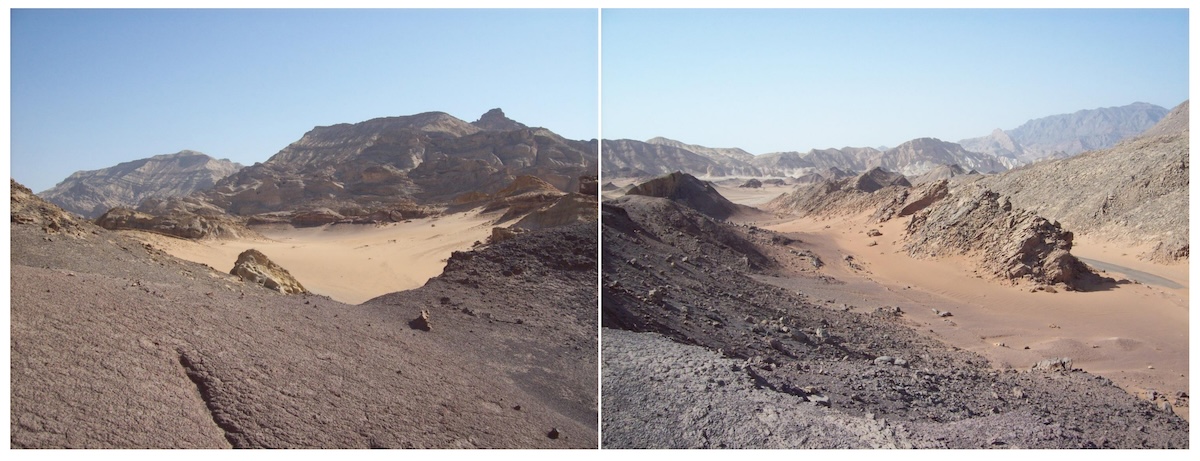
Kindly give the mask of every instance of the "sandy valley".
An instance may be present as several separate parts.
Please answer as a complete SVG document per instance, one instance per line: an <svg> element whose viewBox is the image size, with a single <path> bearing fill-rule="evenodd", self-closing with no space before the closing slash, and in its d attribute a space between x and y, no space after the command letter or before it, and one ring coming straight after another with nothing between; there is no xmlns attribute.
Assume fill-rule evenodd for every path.
<svg viewBox="0 0 1200 461"><path fill-rule="evenodd" d="M829 264L821 272L845 284L827 284L808 279L760 277L760 281L791 289L801 289L832 307L868 312L883 305L900 307L912 328L954 346L978 353L989 359L994 367L1022 369L1047 358L1069 357L1078 368L1106 377L1132 394L1153 400L1154 393L1167 396L1178 415L1188 419L1187 399L1188 383L1188 291L1187 264L1161 265L1134 258L1143 248L1128 248L1079 237L1072 251L1119 281L1116 286L1096 291L1032 291L1030 286L1010 286L987 280L974 273L969 262L954 258L926 260L912 258L903 250L900 238L906 220L893 220L880 224L867 224L866 215L825 219L782 217L752 223L796 238L825 261L841 261L849 254L863 270L854 270L843 264ZM717 186L719 192L738 204L757 205L777 196L782 188L751 189ZM882 235L868 238L869 229L877 229ZM944 318L934 314L933 309L953 314Z"/></svg>
<svg viewBox="0 0 1200 461"><path fill-rule="evenodd" d="M266 240L254 238L207 240L188 240L140 231L122 231L179 258L208 265L219 271L228 272L241 252L251 248L259 250L290 271L310 291L349 304L358 304L383 294L416 288L441 272L451 252L470 250L475 242L486 240L499 213L479 213L477 209L448 215L375 225L337 224L303 228L296 228L286 224L254 227Z"/></svg>

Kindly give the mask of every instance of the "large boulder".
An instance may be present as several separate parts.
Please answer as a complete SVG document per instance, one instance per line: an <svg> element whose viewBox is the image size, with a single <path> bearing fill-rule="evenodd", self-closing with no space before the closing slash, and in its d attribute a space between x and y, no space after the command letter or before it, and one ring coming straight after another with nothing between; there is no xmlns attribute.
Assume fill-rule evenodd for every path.
<svg viewBox="0 0 1200 461"><path fill-rule="evenodd" d="M240 254L233 268L230 273L248 282L257 284L284 294L308 293L306 289L285 269L272 261L264 254L254 249L248 249Z"/></svg>

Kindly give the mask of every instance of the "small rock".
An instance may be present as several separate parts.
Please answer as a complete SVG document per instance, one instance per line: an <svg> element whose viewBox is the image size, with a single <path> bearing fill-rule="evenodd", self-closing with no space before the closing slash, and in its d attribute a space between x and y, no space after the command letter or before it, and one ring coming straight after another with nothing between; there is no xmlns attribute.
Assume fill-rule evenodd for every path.
<svg viewBox="0 0 1200 461"><path fill-rule="evenodd" d="M431 327L430 318L428 311L422 310L419 316L415 319L409 322L410 328L426 331L431 331Z"/></svg>
<svg viewBox="0 0 1200 461"><path fill-rule="evenodd" d="M889 356L881 356L874 359L875 365L888 365L893 363L895 359Z"/></svg>
<svg viewBox="0 0 1200 461"><path fill-rule="evenodd" d="M1057 370L1068 371L1073 370L1071 358L1061 357L1043 360L1038 362L1032 366L1032 370Z"/></svg>
<svg viewBox="0 0 1200 461"><path fill-rule="evenodd" d="M559 431L555 428L551 428L549 432L547 433L547 437L551 439L558 439L560 435Z"/></svg>
<svg viewBox="0 0 1200 461"><path fill-rule="evenodd" d="M831 406L829 397L820 395L809 395L805 397L809 401L819 406L823 406L827 407Z"/></svg>

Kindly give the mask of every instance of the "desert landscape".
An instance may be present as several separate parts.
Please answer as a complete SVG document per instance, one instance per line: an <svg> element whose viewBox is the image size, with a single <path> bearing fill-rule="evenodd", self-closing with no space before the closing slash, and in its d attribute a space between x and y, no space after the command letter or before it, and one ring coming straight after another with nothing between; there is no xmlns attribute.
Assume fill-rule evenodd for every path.
<svg viewBox="0 0 1200 461"><path fill-rule="evenodd" d="M497 108L470 124L441 112L316 128L263 163L233 169L198 152L185 151L74 174L40 197L14 180L11 185L12 448L596 448L598 440L596 277L598 258L595 146L511 121Z"/></svg>
<svg viewBox="0 0 1200 461"><path fill-rule="evenodd" d="M987 175L953 165L902 175L877 166L853 175L830 165L816 180L785 177L708 176L706 181L680 171L653 179L604 175L602 212L602 444L606 447L706 448L1184 448L1188 446L1188 246L1187 237L1188 105L1185 101L1146 131L1103 148ZM718 150L693 149L693 156L720 155Z"/></svg>

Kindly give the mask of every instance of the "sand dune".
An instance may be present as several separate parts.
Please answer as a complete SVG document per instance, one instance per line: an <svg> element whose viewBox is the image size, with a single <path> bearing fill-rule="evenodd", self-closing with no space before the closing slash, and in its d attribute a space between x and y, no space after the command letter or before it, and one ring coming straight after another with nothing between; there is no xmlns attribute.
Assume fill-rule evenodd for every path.
<svg viewBox="0 0 1200 461"><path fill-rule="evenodd" d="M357 304L380 295L419 287L429 279L441 273L447 259L453 251L470 249L475 241L485 241L490 234L493 222L500 214L494 213L481 214L475 210L456 214L377 226L344 224L295 229L289 225L255 227L268 240L221 240L191 241L136 231L122 231L179 258L208 265L222 271L230 271L240 252L250 248L257 249L285 268L311 291L345 303Z"/></svg>
<svg viewBox="0 0 1200 461"><path fill-rule="evenodd" d="M1075 366L1110 379L1129 392L1143 396L1152 391L1168 395L1173 403L1177 392L1188 392L1188 288L1187 265L1160 265L1135 259L1140 248L1126 248L1080 238L1072 252L1110 267L1169 280L1182 288L1169 288L1160 284L1123 283L1106 290L1087 292L1031 292L1029 287L1010 286L978 276L966 259L919 260L904 253L902 237L904 219L868 225L866 215L825 220L783 218L759 225L775 231L795 233L828 264L821 272L843 281L844 285L801 284L813 296L828 299L834 305L865 311L883 305L900 306L912 327L955 346L980 353L999 368L1027 368L1041 359L1070 356ZM788 288L799 288L796 280L765 280ZM849 254L862 269L850 269L842 260ZM1176 412L1187 419L1189 407L1176 404ZM1114 270L1106 275L1122 280L1130 277ZM950 317L937 317L931 309L952 312ZM883 236L867 237L868 229L879 229ZM728 195L745 201L748 193Z"/></svg>

